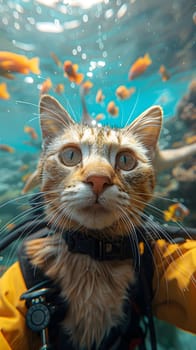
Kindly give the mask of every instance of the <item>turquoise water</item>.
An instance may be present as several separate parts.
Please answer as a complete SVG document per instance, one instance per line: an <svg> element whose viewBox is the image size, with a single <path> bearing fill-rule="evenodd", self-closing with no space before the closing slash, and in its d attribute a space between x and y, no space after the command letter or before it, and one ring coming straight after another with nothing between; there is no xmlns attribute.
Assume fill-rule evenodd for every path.
<svg viewBox="0 0 196 350"><path fill-rule="evenodd" d="M114 125L122 125L131 113L136 116L147 107L155 103L163 104L166 119L175 114L176 104L186 90L194 74L195 66L195 24L193 20L194 9L194 1L170 1L163 4L162 0L100 1L43 1L4 1L0 0L0 10L2 14L0 21L0 36L1 50L10 51L25 55L29 58L39 56L41 74L15 75L15 79L9 81L0 76L0 82L6 81L11 96L9 100L0 100L1 105L0 116L1 123L0 142L9 144L20 149L26 148L22 142L27 138L23 131L24 125L29 123L38 130L37 107L39 98L40 86L46 78L50 77L54 86L59 83L64 83L65 91L60 97L51 88L50 93L59 99L76 119L81 117L81 106L78 86L71 84L51 58L50 53L54 52L62 62L70 60L79 65L79 71L85 75L85 80L92 80L93 87L87 98L89 111L93 116L100 112L105 114L105 122ZM116 100L115 91L119 85L134 86L136 91L130 99L125 101L116 101L120 109L120 117L115 119L108 116L106 109L107 103L112 99ZM144 74L132 81L128 81L128 71L136 59L148 52L153 62ZM163 63L171 75L171 80L163 82L158 71ZM96 92L101 87L106 97L102 106L95 103Z"/></svg>
<svg viewBox="0 0 196 350"><path fill-rule="evenodd" d="M165 126L161 138L161 146L170 148L174 142L182 142L185 133L191 136L196 133L194 121L186 123L176 118L179 102L188 91L190 83L195 79L196 57L195 43L196 37L195 2L191 0L172 0L168 1L156 0L110 0L74 1L46 0L28 1L0 0L0 51L10 51L30 57L39 57L41 74L15 74L12 81L0 75L0 84L5 81L11 98L7 100L0 99L0 143L12 146L16 150L13 154L0 151L0 202L12 201L0 207L2 225L11 223L13 217L20 216L26 205L16 200L24 185L22 176L35 169L40 150L40 139L35 144L29 144L29 135L24 132L24 126L28 125L33 126L40 136L38 113L38 107L41 84L49 77L52 81L53 86L49 93L60 101L76 120L80 120L82 112L79 86L70 82L63 74L63 69L57 66L51 56L52 51L62 62L70 60L79 66L79 72L84 73L84 80L90 80L94 85L86 97L86 101L89 113L94 117L99 113L103 113L105 117L102 123L119 127L125 125L129 118L133 119L146 108L154 104L159 104L163 107ZM190 210L190 214L183 223L195 227L196 221L195 182L181 181L174 177L171 171L159 176L157 192L169 199L184 203ZM159 349L192 350L196 348L196 338L159 323ZM136 59L146 53L150 55L152 63L142 75L131 81L128 78L129 69ZM119 85L136 88L135 92L130 99L122 101L116 98L115 91ZM107 111L107 105L113 99L121 111L115 119ZM170 79L163 82L158 70L162 64L166 67L170 75ZM100 87L103 91L105 98L102 104L97 104L95 100L96 94ZM59 95L53 90L58 83L64 84L64 92ZM170 203L165 201L158 204L163 211ZM24 164L28 166L28 171L19 170ZM187 165L186 169L194 166L193 161Z"/></svg>

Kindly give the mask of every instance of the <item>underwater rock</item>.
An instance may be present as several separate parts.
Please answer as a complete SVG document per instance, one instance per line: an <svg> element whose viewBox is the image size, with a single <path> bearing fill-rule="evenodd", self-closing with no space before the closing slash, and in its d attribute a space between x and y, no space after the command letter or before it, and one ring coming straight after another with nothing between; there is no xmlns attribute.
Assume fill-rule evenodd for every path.
<svg viewBox="0 0 196 350"><path fill-rule="evenodd" d="M190 83L189 88L187 94L184 95L177 106L176 114L178 118L188 123L188 124L192 124L194 121L194 127L196 127L196 80L194 80Z"/></svg>
<svg viewBox="0 0 196 350"><path fill-rule="evenodd" d="M157 178L157 182L156 191L159 197L171 199L175 198L177 202L181 202L187 206L190 211L190 215L188 215L183 224L191 227L195 227L196 217L196 196L194 195L196 192L196 157L194 156L191 158L187 159L180 164L159 174ZM165 120L163 130L161 134L160 141L161 149L173 149L189 145L195 143L196 127L196 79L190 83L188 90L181 99L180 99L176 109L175 115ZM162 210L165 209L164 205L157 199L154 204Z"/></svg>
<svg viewBox="0 0 196 350"><path fill-rule="evenodd" d="M195 182L196 180L196 165L194 165L187 169L181 166L179 166L175 167L172 171L173 176L175 177L177 181L182 182Z"/></svg>

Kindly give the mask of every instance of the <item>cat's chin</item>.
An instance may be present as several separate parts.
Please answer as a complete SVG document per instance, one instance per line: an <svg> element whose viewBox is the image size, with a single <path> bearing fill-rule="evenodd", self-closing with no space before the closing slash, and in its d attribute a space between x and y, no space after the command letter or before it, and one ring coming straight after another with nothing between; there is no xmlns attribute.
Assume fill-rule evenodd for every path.
<svg viewBox="0 0 196 350"><path fill-rule="evenodd" d="M117 212L113 213L112 211L108 210L99 204L95 204L90 207L83 209L81 209L72 214L72 218L77 222L88 229L96 229L101 230L108 227L113 225L115 221L119 218L119 216Z"/></svg>

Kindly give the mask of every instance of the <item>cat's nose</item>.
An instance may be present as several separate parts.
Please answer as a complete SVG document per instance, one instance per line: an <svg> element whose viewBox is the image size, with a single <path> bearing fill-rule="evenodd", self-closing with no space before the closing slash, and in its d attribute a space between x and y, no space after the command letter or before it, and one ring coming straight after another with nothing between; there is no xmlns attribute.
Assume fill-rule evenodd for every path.
<svg viewBox="0 0 196 350"><path fill-rule="evenodd" d="M103 192L105 188L112 184L111 180L109 176L97 175L91 175L89 176L88 176L85 182L91 184L93 192L97 195L98 195Z"/></svg>

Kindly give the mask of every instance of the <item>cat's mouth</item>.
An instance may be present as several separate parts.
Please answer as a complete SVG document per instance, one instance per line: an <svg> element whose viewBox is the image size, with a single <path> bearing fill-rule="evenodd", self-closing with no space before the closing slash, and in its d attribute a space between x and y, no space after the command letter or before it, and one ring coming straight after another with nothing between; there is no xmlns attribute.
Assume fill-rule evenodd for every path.
<svg viewBox="0 0 196 350"><path fill-rule="evenodd" d="M82 208L81 209L81 213L86 214L88 214L90 216L98 216L102 217L105 213L109 213L110 212L109 208L107 208L102 204L96 201L97 202L91 203L91 205L86 206Z"/></svg>
<svg viewBox="0 0 196 350"><path fill-rule="evenodd" d="M104 211L108 211L103 205L96 201L96 203L95 201L92 205L91 203L91 206L87 207L86 210L95 211L99 211L97 212Z"/></svg>

